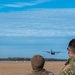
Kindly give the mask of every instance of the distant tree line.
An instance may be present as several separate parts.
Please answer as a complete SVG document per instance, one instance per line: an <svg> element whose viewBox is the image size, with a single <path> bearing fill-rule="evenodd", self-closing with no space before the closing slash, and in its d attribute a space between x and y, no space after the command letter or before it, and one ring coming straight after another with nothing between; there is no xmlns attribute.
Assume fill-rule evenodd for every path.
<svg viewBox="0 0 75 75"><path fill-rule="evenodd" d="M0 58L0 61L30 61L30 58L23 58L15 57L13 58L10 57L6 58Z"/></svg>
<svg viewBox="0 0 75 75"><path fill-rule="evenodd" d="M30 58L26 58L14 57L12 58L10 57L6 58L0 58L0 61L30 61L32 59ZM62 59L50 58L45 58L46 61L66 61L68 59Z"/></svg>
<svg viewBox="0 0 75 75"><path fill-rule="evenodd" d="M45 58L46 61L67 61L67 59L62 59L50 58Z"/></svg>

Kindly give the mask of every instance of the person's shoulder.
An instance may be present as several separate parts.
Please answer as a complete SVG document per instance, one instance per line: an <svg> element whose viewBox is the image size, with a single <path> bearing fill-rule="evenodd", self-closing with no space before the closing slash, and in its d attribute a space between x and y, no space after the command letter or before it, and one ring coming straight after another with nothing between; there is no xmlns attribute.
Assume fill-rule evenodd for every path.
<svg viewBox="0 0 75 75"><path fill-rule="evenodd" d="M54 75L54 73L52 72L48 72L48 75Z"/></svg>
<svg viewBox="0 0 75 75"><path fill-rule="evenodd" d="M39 71L32 71L32 73L26 75L54 75L54 73L50 71L48 71L44 69L43 69Z"/></svg>
<svg viewBox="0 0 75 75"><path fill-rule="evenodd" d="M70 74L71 75L75 75L75 61L73 60L71 59L73 58L71 58L62 70L60 75L66 75Z"/></svg>
<svg viewBox="0 0 75 75"><path fill-rule="evenodd" d="M50 71L45 70L44 68L42 71L42 74L47 75L54 75L54 73Z"/></svg>
<svg viewBox="0 0 75 75"><path fill-rule="evenodd" d="M60 73L60 75L67 75L68 70L71 68L71 65L69 64L65 66Z"/></svg>

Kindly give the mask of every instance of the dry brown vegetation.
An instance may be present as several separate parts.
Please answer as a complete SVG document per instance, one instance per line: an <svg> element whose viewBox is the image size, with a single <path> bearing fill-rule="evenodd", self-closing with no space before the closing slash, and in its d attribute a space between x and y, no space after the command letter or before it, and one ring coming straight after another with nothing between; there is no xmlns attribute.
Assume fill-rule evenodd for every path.
<svg viewBox="0 0 75 75"><path fill-rule="evenodd" d="M0 64L0 75L26 75L32 71L32 70L31 66L30 61L22 62L24 61L14 62L13 61L11 62L12 61L7 62L3 61L5 62L1 61ZM44 67L46 70L54 72L55 75L59 75L60 71L64 65L65 62L46 62Z"/></svg>

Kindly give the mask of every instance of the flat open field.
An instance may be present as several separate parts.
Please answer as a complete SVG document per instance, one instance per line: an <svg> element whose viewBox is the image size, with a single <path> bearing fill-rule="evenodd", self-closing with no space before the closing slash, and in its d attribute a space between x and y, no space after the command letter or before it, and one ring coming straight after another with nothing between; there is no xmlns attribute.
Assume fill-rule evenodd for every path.
<svg viewBox="0 0 75 75"><path fill-rule="evenodd" d="M8 61L10 62L6 61L0 61L0 75L26 75L32 71L31 65L30 61L24 61L26 62L20 61ZM48 61L50 62L45 62L45 66L44 67L46 70L54 72L55 75L59 75L60 71L64 65L65 62L54 62Z"/></svg>

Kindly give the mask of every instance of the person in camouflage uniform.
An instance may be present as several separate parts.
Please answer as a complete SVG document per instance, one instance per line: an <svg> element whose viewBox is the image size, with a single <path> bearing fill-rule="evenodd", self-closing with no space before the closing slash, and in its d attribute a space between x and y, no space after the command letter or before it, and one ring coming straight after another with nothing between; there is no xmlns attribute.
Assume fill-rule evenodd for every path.
<svg viewBox="0 0 75 75"><path fill-rule="evenodd" d="M51 72L47 71L44 69L43 68L45 61L45 59L40 55L34 55L31 60L32 69L33 69L32 73L28 74L29 75L55 75Z"/></svg>
<svg viewBox="0 0 75 75"><path fill-rule="evenodd" d="M68 48L68 54L70 58L69 58L65 64L65 66L62 70L60 74L61 75L75 75L75 39L73 39L69 42L68 46L67 50Z"/></svg>

